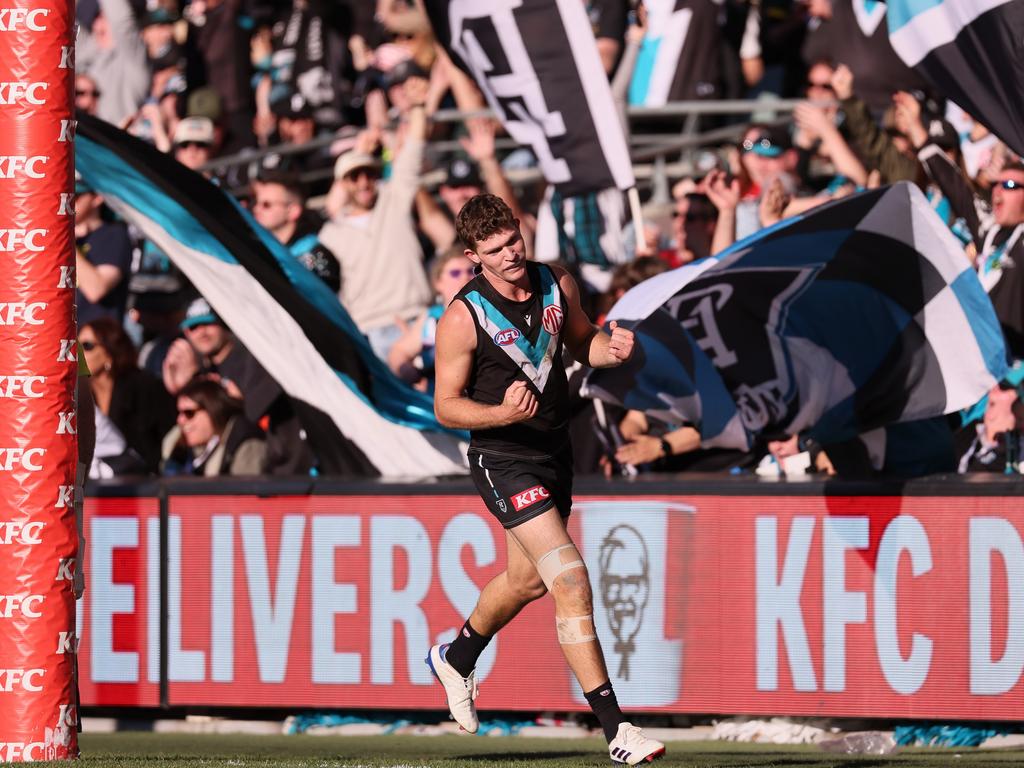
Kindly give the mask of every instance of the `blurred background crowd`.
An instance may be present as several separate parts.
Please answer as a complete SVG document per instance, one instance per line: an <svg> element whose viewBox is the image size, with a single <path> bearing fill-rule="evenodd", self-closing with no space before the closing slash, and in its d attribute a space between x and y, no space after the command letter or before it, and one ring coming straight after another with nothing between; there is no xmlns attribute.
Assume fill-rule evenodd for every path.
<svg viewBox="0 0 1024 768"><path fill-rule="evenodd" d="M433 328L443 309L474 271L455 235L454 216L469 197L487 190L512 205L533 258L562 263L577 275L595 323L630 287L662 271L701 259L788 217L863 189L907 179L918 185L957 238L991 295L1013 359L1024 358L1024 281L1012 268L1024 216L1024 166L986 127L933 91L892 52L882 21L883 5L868 0L689 0L689 34L672 72L655 75L658 45L677 3L582 0L627 131L643 203L643 228L633 225L618 189L566 199L545 184L532 153L505 137L473 82L437 45L420 0L104 0L77 0L76 108L125 129L234 194L266 230L330 287L383 362L414 388L431 389ZM160 249L111 213L101 196L82 181L76 189L80 346L92 372L98 436L93 478L143 474L304 475L318 470L288 398ZM578 472L696 471L789 473L832 471L827 455L796 436L762 445L753 454L703 449L694 425L653 423L639 413L600 408L578 397L573 418ZM959 428L949 471L1005 470L1023 418L1020 393L1012 381L994 389L980 418Z"/></svg>

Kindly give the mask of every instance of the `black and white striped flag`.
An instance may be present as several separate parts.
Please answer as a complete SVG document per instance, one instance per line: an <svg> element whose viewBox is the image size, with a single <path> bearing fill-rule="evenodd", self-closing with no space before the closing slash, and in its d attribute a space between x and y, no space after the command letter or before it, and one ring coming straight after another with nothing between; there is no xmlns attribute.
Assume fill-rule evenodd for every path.
<svg viewBox="0 0 1024 768"><path fill-rule="evenodd" d="M332 291L265 230L226 192L161 152L105 122L80 114L76 142L76 169L115 212L136 226L180 268L232 331L290 397L324 474L375 474L387 477L422 477L466 472L460 435L441 428L434 417L432 399L399 381L375 355Z"/></svg>
<svg viewBox="0 0 1024 768"><path fill-rule="evenodd" d="M1018 153L1024 153L1024 3L1019 0L888 0L888 19L890 39L893 48L906 64L913 67L936 86L943 95L956 103Z"/></svg>
<svg viewBox="0 0 1024 768"><path fill-rule="evenodd" d="M612 187L626 190L635 184L626 143L588 18L581 0L426 0L426 7L436 35L457 65L472 75L512 138L532 149L548 182L555 185L564 197Z"/></svg>

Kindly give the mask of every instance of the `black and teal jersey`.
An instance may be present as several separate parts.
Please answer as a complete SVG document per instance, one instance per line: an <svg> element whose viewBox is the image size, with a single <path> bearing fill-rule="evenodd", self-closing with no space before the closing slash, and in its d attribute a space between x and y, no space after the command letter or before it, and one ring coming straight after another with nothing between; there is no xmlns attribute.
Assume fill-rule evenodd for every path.
<svg viewBox="0 0 1024 768"><path fill-rule="evenodd" d="M526 267L532 290L530 298L519 302L509 300L497 292L483 275L478 275L465 286L457 296L470 310L476 325L477 341L467 393L471 400L490 405L500 404L508 387L516 380L526 381L538 401L538 412L532 419L509 426L471 431L471 447L484 451L533 458L551 456L564 447L568 440L568 386L562 359L562 334L567 308L555 275L549 267L528 261Z"/></svg>

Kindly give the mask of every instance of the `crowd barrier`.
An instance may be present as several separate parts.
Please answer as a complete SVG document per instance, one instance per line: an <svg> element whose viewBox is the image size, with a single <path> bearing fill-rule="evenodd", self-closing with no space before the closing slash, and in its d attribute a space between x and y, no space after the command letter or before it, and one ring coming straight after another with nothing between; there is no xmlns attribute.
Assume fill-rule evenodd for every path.
<svg viewBox="0 0 1024 768"><path fill-rule="evenodd" d="M1022 477L954 478L894 485L643 476L634 482L578 479L570 528L591 571L597 628L619 700L627 708L653 712L1004 720L1024 720L1024 505ZM177 481L95 487L87 503L87 593L79 605L81 698L85 707L218 707L443 709L443 698L422 660L430 644L453 637L487 580L502 570L505 537L465 479L417 484ZM556 643L551 600L532 604L488 646L478 665L481 710L586 710Z"/></svg>

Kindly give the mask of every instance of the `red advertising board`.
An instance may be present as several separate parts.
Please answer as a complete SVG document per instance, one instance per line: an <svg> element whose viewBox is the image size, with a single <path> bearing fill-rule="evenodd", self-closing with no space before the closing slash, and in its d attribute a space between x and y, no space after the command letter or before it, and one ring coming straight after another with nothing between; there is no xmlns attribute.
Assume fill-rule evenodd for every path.
<svg viewBox="0 0 1024 768"><path fill-rule="evenodd" d="M156 498L91 498L86 501L85 594L78 602L77 626L79 630L79 675L80 697L82 705L151 707L159 705L160 659L160 573L159 504Z"/></svg>
<svg viewBox="0 0 1024 768"><path fill-rule="evenodd" d="M988 719L1024 719L1021 673L1024 667L1024 504L1011 497L669 496L578 497L569 526L590 568L597 627L620 703L643 711ZM422 660L430 644L454 635L484 584L503 568L504 535L475 496L171 496L168 502L167 638L168 704L217 706L443 708L443 698ZM90 509L90 585L82 621L83 704L154 704L159 682L159 584L156 503L98 499ZM482 710L571 710L587 708L560 655L549 597L530 606L492 642L478 664Z"/></svg>

